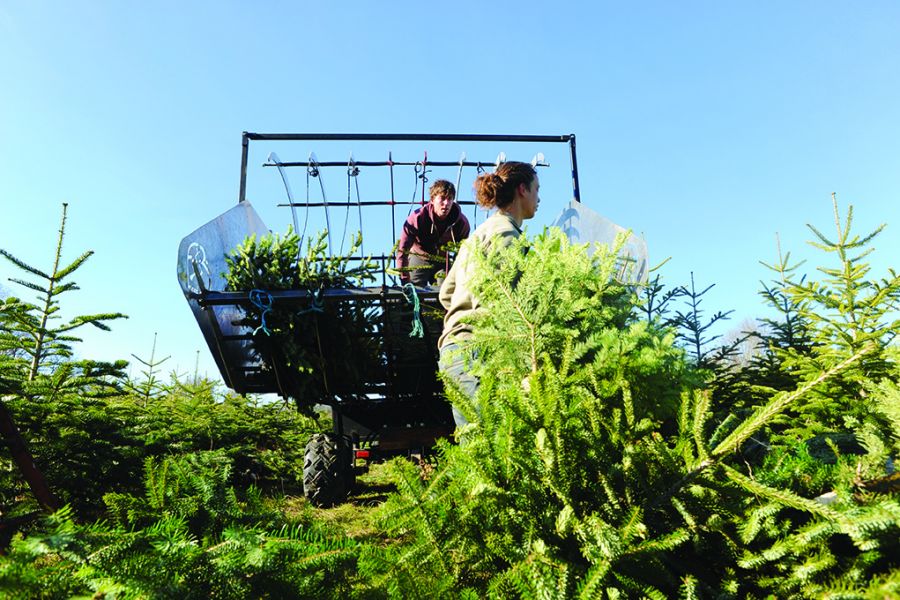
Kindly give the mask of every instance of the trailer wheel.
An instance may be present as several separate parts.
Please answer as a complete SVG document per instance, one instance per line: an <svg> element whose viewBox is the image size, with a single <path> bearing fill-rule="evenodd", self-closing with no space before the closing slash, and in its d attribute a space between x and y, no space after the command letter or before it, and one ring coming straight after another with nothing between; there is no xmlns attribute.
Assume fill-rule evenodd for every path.
<svg viewBox="0 0 900 600"><path fill-rule="evenodd" d="M330 506L340 502L346 498L353 483L353 474L349 448L343 440L332 435L319 433L312 436L306 445L303 475L304 494L315 506Z"/></svg>

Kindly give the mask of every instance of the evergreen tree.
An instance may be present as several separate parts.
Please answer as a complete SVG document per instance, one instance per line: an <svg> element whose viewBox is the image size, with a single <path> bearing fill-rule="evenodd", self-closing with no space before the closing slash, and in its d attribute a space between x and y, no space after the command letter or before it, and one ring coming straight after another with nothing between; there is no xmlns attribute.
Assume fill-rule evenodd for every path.
<svg viewBox="0 0 900 600"><path fill-rule="evenodd" d="M875 348L865 344L818 369L804 372L788 390L760 394L761 403L726 421L710 419L729 407L719 405L715 388L705 390L708 375L690 369L671 332L637 318L632 290L614 280L615 252L587 255L584 248L570 246L562 234L550 231L530 242L521 239L507 250L494 250L481 260L473 286L485 310L475 318L476 371L483 381L474 403L451 386L448 393L471 422L460 431L460 446L444 445L434 471L424 480L409 466L397 465L398 494L385 506L385 524L413 540L394 562L401 581L423 570L434 584L431 595L451 597L463 588L474 596L563 598L576 597L755 597L767 594L812 596L841 587L860 590L879 580L874 589L895 589L900 521L895 490L880 480L881 491L857 497L859 487L845 461L834 464L824 480L841 484L833 505L798 494L795 480L774 477L744 456L749 443L791 411L800 410L863 363Z"/></svg>
<svg viewBox="0 0 900 600"><path fill-rule="evenodd" d="M102 395L113 391L126 363L122 360L114 363L74 359L71 345L81 340L72 333L87 324L108 331L106 322L124 317L120 312L77 316L65 323L53 327L52 321L59 318L60 296L79 287L68 279L93 253L85 252L68 265L61 267L62 252L66 221L67 205L63 203L61 220L52 267L48 272L27 264L6 250L0 249L0 255L40 282L16 278L9 280L37 293L38 304L32 304L9 297L3 302L0 320L0 391L0 426L15 461L39 502L46 508L57 508L57 502L37 467L14 421L9 404L19 402L31 403L52 401L65 394Z"/></svg>
<svg viewBox="0 0 900 600"><path fill-rule="evenodd" d="M691 272L690 289L683 287L679 296L683 297L688 309L684 311L677 311L672 323L679 329L678 338L685 346L695 365L701 368L711 368L720 364L723 360L731 356L742 340L734 340L729 345L710 348L711 344L722 336L718 334L712 335L710 331L718 322L728 319L732 311L717 311L708 320L704 320L702 305L704 297L716 284L711 284L699 292L695 286L694 273Z"/></svg>
<svg viewBox="0 0 900 600"><path fill-rule="evenodd" d="M46 519L43 532L17 538L6 556L0 558L0 591L11 597L65 598L76 596L123 598L216 598L241 600L245 598L348 598L360 548L356 542L333 535L310 521L308 513L289 519L277 504L267 503L253 487L240 494L229 485L231 463L220 451L146 460L143 495L106 494L109 520L79 525L68 506Z"/></svg>
<svg viewBox="0 0 900 600"><path fill-rule="evenodd" d="M152 398L157 397L165 391L165 386L157 376L159 366L169 359L169 355L159 360L156 357L157 333L154 333L153 342L149 359L145 359L133 354L131 356L145 367L141 372L143 378L139 380L134 378L130 377L125 381L124 388L142 397L145 404Z"/></svg>
<svg viewBox="0 0 900 600"><path fill-rule="evenodd" d="M373 333L379 322L372 300L360 299L330 303L324 303L320 295L324 289L357 287L375 279L376 265L370 259L354 260L362 244L362 235L356 234L346 255L332 256L327 254L326 231L307 239L306 255L298 255L299 237L290 227L285 235L251 236L228 256L227 290L250 292L254 306L246 308L243 324L253 329L255 347L270 368L275 364L285 364L286 388L294 390L297 409L312 416L314 404L335 393L335 387L340 386L343 393L364 395L363 384L372 373L381 369L382 357ZM303 290L309 293L308 304L273 302L268 292L276 290ZM341 356L341 360L326 359Z"/></svg>

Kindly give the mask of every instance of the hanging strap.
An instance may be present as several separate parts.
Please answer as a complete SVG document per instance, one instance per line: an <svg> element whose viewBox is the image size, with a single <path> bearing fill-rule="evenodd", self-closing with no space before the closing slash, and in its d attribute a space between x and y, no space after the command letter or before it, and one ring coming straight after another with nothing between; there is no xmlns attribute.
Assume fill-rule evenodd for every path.
<svg viewBox="0 0 900 600"><path fill-rule="evenodd" d="M413 310L412 329L408 337L424 337L424 332L420 316L420 302L415 287L412 283L408 283L403 286L402 290L405 298L409 303L413 305Z"/></svg>
<svg viewBox="0 0 900 600"><path fill-rule="evenodd" d="M473 212L472 229L475 229L477 227L478 217L478 208L479 206L477 200L473 203ZM485 173L485 169L482 163L479 161L476 166L476 178L481 175Z"/></svg>
<svg viewBox="0 0 900 600"><path fill-rule="evenodd" d="M421 201L421 205L425 205L426 185L428 181L427 174L429 171L427 167L428 163L428 156L427 151L424 151L424 155L422 163L422 172L421 176L422 180Z"/></svg>
<svg viewBox="0 0 900 600"><path fill-rule="evenodd" d="M350 179L352 176L355 186L356 200L358 211L358 220L360 236L360 248L361 256L365 256L364 243L362 232L363 227L362 220L362 211L361 202L358 179L360 170L356 165L351 154L348 166L348 200L347 204L349 209L351 199L350 196Z"/></svg>
<svg viewBox="0 0 900 600"><path fill-rule="evenodd" d="M456 198L459 199L460 197L460 192L459 188L461 180L461 177L466 157L466 153L463 151L460 157L456 181L456 189L455 187L456 194Z"/></svg>
<svg viewBox="0 0 900 600"><path fill-rule="evenodd" d="M420 161L417 161L414 166L414 187L411 200L409 206L407 217L411 214L414 208L419 183L419 179L424 179L424 175L423 173L424 167Z"/></svg>
<svg viewBox="0 0 900 600"><path fill-rule="evenodd" d="M302 235L299 230L299 225L295 203L289 183L287 175L278 156L275 152L271 152L268 157L269 162L276 165L283 182L289 202L292 216L294 233L300 236L298 240L297 256L298 262L301 258L302 252L303 237L305 233L306 226L305 222ZM308 196L308 174L307 177L307 219L309 209L308 205L309 201Z"/></svg>
<svg viewBox="0 0 900 600"><path fill-rule="evenodd" d="M388 158L388 162L390 178L390 198L391 214L392 236L392 245L396 245L397 241L396 230L395 202L394 179L394 173L393 169L394 165L392 158L392 154L389 150Z"/></svg>
<svg viewBox="0 0 900 600"><path fill-rule="evenodd" d="M308 170L309 175L318 179L320 186L325 211L327 238L328 236L328 256L332 257L333 248L332 239L332 229L330 224L329 207L324 185L315 153L310 153L308 161L309 165Z"/></svg>

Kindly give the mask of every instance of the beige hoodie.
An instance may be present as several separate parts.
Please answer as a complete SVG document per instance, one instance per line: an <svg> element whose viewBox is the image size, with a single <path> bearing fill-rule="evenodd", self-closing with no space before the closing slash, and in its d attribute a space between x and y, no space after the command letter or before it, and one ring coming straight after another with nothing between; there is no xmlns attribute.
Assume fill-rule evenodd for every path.
<svg viewBox="0 0 900 600"><path fill-rule="evenodd" d="M478 302L469 289L469 284L475 264L469 259L474 244L481 245L499 243L505 246L510 244L513 239L521 235L522 231L511 216L497 212L476 228L472 235L462 246L455 261L440 288L439 295L440 302L447 311L444 320L443 332L438 343L439 349L450 343L456 343L472 338L471 324L463 321L464 317L471 316L478 308Z"/></svg>

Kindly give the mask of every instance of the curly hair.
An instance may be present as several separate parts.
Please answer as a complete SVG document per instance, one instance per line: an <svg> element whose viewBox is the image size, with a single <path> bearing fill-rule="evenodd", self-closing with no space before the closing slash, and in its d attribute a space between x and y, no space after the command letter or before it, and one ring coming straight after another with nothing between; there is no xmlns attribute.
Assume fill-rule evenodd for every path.
<svg viewBox="0 0 900 600"><path fill-rule="evenodd" d="M515 198L515 193L520 183L530 186L536 176L536 170L530 163L511 161L502 163L493 173L485 173L477 177L474 184L477 203L485 209L496 208L503 208L511 204Z"/></svg>

